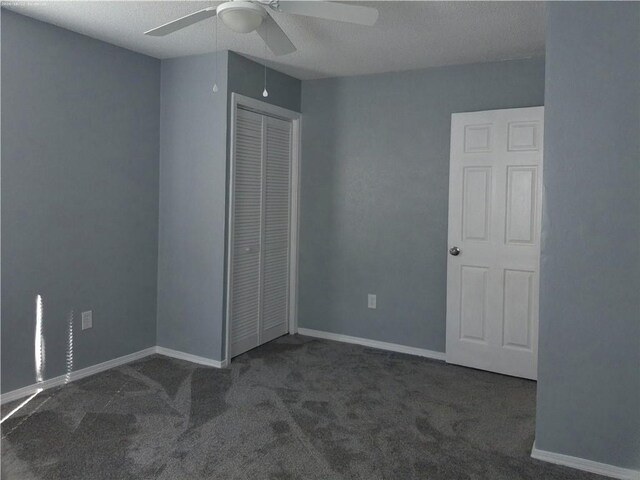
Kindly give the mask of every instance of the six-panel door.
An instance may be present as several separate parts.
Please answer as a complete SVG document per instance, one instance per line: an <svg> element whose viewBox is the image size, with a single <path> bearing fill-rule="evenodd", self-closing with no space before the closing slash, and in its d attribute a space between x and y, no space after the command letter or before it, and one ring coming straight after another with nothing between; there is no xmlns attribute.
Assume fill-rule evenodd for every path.
<svg viewBox="0 0 640 480"><path fill-rule="evenodd" d="M449 248L458 247L460 254L448 254L447 293L447 332L446 353L448 362L501 373L533 379L537 377L538 300L542 175L543 107L452 114L449 199Z"/></svg>

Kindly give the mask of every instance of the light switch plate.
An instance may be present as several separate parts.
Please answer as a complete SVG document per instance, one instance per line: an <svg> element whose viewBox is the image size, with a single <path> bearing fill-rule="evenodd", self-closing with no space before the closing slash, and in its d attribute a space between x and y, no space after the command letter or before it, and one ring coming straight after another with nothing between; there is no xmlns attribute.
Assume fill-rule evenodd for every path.
<svg viewBox="0 0 640 480"><path fill-rule="evenodd" d="M82 330L92 328L92 311L84 311L86 312L82 312Z"/></svg>
<svg viewBox="0 0 640 480"><path fill-rule="evenodd" d="M372 309L376 309L377 307L377 296L374 294L368 294L368 308Z"/></svg>

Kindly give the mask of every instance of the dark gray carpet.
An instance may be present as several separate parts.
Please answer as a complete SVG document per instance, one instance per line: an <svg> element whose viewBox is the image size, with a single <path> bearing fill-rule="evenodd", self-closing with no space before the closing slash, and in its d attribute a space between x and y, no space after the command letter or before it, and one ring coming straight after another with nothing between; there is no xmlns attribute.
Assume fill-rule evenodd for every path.
<svg viewBox="0 0 640 480"><path fill-rule="evenodd" d="M286 336L234 359L231 369L217 370L159 356L154 356L40 394L20 412L2 425L2 479L174 479L396 479L594 479L598 477L532 460L529 456L534 434L535 383L400 354L297 336ZM2 407L3 415L14 407L16 402Z"/></svg>

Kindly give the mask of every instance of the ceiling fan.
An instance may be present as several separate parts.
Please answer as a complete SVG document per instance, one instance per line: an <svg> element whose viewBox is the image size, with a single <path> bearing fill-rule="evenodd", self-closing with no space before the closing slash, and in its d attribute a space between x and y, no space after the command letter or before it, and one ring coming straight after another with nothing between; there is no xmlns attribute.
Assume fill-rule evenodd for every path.
<svg viewBox="0 0 640 480"><path fill-rule="evenodd" d="M272 17L272 11L370 26L376 23L378 16L378 12L375 8L322 1L309 0L297 1L265 0L233 0L225 2L216 2L218 6L212 6L195 12L145 32L146 35L157 36L163 36L184 28L203 20L216 16L230 29L239 33L257 32L272 52L276 55L283 55L294 52L296 48L288 37Z"/></svg>

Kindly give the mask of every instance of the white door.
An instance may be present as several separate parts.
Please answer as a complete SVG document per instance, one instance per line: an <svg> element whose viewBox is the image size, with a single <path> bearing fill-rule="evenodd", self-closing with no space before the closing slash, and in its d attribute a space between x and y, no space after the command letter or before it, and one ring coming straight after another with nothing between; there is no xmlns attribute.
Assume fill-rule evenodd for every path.
<svg viewBox="0 0 640 480"><path fill-rule="evenodd" d="M231 358L288 332L290 223L291 131L291 123L254 112L238 108L236 118L232 172L232 210L231 217L232 240L230 246L230 282L229 309Z"/></svg>
<svg viewBox="0 0 640 480"><path fill-rule="evenodd" d="M290 233L291 161L291 123L271 117L263 117L266 152L264 159L264 195L262 264L263 272L261 307L261 344L288 333Z"/></svg>
<svg viewBox="0 0 640 480"><path fill-rule="evenodd" d="M543 151L543 107L452 114L451 134L447 287L447 317L446 354L447 362L530 379L537 378L538 303Z"/></svg>

